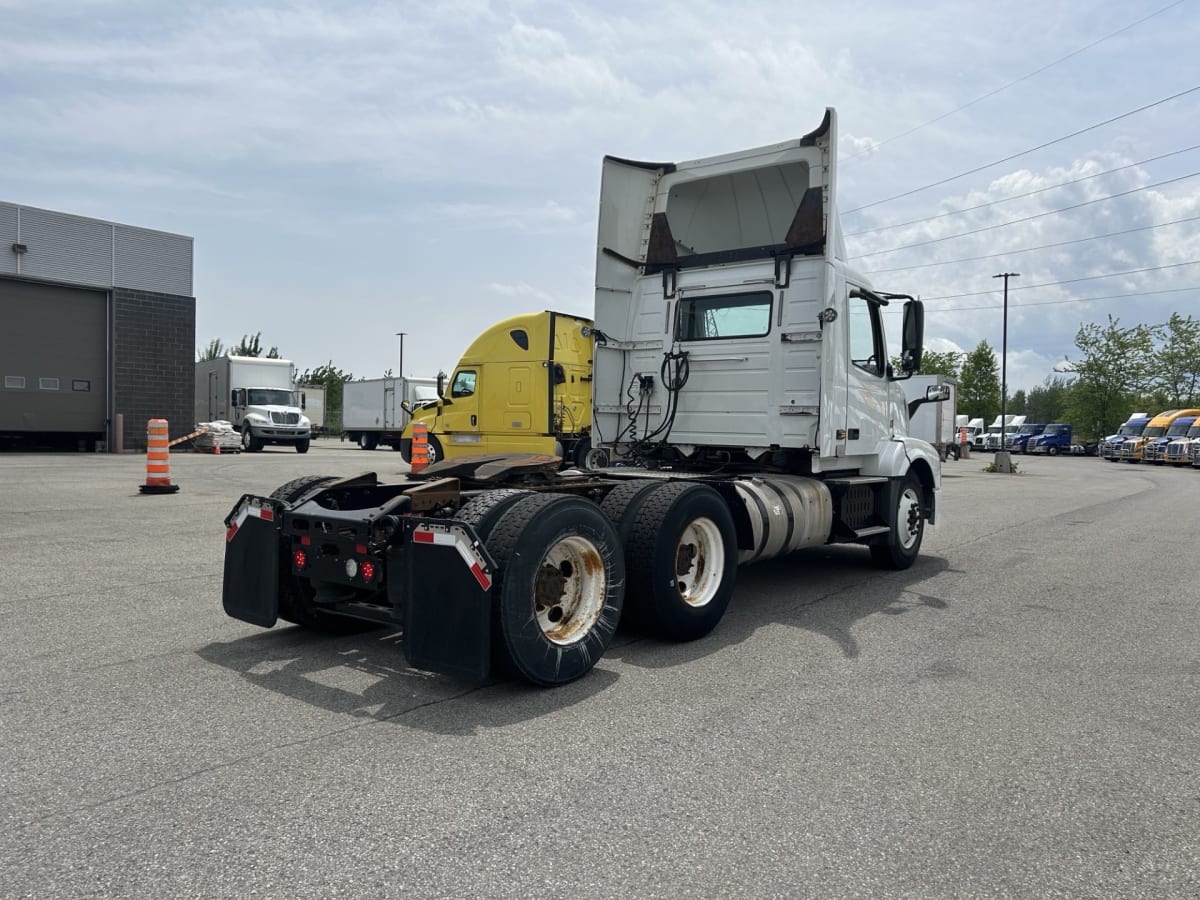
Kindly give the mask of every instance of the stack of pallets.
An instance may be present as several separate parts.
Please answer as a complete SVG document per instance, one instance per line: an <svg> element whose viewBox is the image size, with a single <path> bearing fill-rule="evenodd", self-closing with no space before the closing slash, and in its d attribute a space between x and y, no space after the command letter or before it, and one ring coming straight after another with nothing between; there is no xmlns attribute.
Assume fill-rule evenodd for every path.
<svg viewBox="0 0 1200 900"><path fill-rule="evenodd" d="M193 439L193 447L197 452L214 453L218 452L218 447L220 453L236 453L241 451L241 444L240 435L228 421L199 422L196 429L202 431Z"/></svg>

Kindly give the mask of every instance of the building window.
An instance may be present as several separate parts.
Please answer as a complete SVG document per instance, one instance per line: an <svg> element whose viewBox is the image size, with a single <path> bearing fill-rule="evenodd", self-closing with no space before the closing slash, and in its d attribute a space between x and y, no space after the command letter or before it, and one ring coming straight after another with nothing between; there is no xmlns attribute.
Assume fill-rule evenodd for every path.
<svg viewBox="0 0 1200 900"><path fill-rule="evenodd" d="M60 389L60 383L58 378L46 377L39 377L39 389L51 391L56 391Z"/></svg>
<svg viewBox="0 0 1200 900"><path fill-rule="evenodd" d="M90 380L85 380L77 379L72 381L72 391L79 392L90 392L91 388Z"/></svg>
<svg viewBox="0 0 1200 900"><path fill-rule="evenodd" d="M25 389L26 384L24 376L5 375L4 380L4 389L21 390Z"/></svg>
<svg viewBox="0 0 1200 900"><path fill-rule="evenodd" d="M695 341L765 336L769 332L772 298L771 292L759 292L701 297L681 300L679 306L678 339L682 341Z"/></svg>

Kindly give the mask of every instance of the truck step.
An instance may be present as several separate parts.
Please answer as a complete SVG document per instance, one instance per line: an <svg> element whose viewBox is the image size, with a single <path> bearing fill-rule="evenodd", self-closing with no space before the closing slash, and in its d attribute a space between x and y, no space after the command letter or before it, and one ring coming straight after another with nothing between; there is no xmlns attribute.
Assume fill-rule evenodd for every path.
<svg viewBox="0 0 1200 900"><path fill-rule="evenodd" d="M890 533L890 526L882 525L876 526L869 526L861 528L855 530L855 535L856 539L861 539L883 534Z"/></svg>
<svg viewBox="0 0 1200 900"><path fill-rule="evenodd" d="M886 483L889 479L884 476L846 476L848 477L832 478L826 479L825 483L831 486L850 487L854 486Z"/></svg>

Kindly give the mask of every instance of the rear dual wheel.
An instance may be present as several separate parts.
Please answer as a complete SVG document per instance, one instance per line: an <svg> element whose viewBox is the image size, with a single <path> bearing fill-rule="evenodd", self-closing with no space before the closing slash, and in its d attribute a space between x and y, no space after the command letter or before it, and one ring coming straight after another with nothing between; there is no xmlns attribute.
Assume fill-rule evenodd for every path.
<svg viewBox="0 0 1200 900"><path fill-rule="evenodd" d="M498 582L494 587L493 653L497 662L507 662L520 675L536 685L555 686L568 683L588 673L612 642L624 603L625 569L614 527L593 503L570 495L514 491L489 491L464 506L456 517L471 524L499 566Z"/></svg>
<svg viewBox="0 0 1200 900"><path fill-rule="evenodd" d="M710 486L691 482L631 483L616 488L607 497L602 508L618 528L624 547L629 580L628 607L637 621L662 638L687 642L706 636L720 622L730 602L736 578L737 551L736 534L731 513L722 497Z"/></svg>

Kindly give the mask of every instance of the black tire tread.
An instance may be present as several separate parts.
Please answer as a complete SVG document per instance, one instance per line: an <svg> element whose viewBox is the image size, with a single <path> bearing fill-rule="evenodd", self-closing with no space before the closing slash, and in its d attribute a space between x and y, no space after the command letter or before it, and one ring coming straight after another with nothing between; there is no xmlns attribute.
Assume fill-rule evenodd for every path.
<svg viewBox="0 0 1200 900"><path fill-rule="evenodd" d="M489 491L470 500L455 513L454 518L471 526L480 538L486 541L491 528L504 512L522 497L534 493L527 490L512 488L506 488Z"/></svg>

